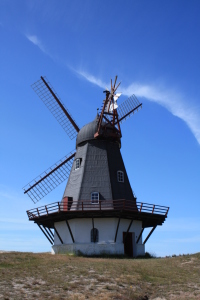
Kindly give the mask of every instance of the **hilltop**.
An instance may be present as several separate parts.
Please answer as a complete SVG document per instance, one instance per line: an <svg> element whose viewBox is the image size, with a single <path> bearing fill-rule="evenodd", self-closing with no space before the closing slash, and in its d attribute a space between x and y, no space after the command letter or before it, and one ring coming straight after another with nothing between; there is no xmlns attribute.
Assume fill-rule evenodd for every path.
<svg viewBox="0 0 200 300"><path fill-rule="evenodd" d="M200 299L200 253L175 257L143 259L111 258L90 258L65 255L52 255L48 253L41 253L37 254L29 253L11 252L7 253L2 251L0 254L0 299L69 299L101 299L142 300Z"/></svg>

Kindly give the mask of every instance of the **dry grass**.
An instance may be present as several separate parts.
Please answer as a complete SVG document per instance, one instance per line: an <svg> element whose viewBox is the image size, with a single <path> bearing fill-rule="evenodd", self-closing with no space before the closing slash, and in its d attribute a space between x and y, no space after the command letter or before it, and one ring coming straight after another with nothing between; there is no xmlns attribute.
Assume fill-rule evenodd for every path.
<svg viewBox="0 0 200 300"><path fill-rule="evenodd" d="M142 259L125 259L103 258L90 258L60 255L23 253L11 252L13 253L0 253L0 299L60 299L58 300L67 299L79 300L86 299L96 299L145 300L186 299L184 300L200 299L200 254L182 256L170 258Z"/></svg>

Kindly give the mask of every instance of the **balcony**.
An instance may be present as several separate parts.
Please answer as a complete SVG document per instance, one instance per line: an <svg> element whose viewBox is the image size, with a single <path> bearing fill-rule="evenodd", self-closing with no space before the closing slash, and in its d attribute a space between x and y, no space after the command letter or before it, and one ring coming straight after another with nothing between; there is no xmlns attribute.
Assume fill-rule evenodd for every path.
<svg viewBox="0 0 200 300"><path fill-rule="evenodd" d="M121 199L117 200L101 200L97 203L93 204L92 205L91 200L85 200L73 201L70 205L66 202L55 202L48 205L43 206L26 211L30 221L34 221L36 223L50 228L54 228L54 223L57 222L78 218L109 218L113 217L129 219L135 220L139 220L143 222L143 228L150 227L162 224L167 216L168 215L169 207L146 203L139 202L135 202L132 200L126 200Z"/></svg>

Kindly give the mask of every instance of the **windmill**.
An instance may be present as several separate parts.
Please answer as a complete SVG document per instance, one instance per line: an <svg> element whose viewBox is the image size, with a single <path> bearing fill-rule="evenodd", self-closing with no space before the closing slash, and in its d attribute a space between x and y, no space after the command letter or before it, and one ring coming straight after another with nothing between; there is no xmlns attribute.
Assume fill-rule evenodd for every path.
<svg viewBox="0 0 200 300"><path fill-rule="evenodd" d="M80 251L85 254L99 254L103 252L114 254L126 254L130 256L145 255L145 244L157 226L162 225L168 214L168 207L138 202L132 190L120 151L122 134L120 123L143 107L134 94L118 106L117 100L121 95L117 90L120 84L115 76L114 84L111 79L111 88L104 91L105 95L101 109L93 121L87 124L80 129L46 78L42 77L31 86L57 120L71 139L76 138L76 151L70 153L23 188L35 204L64 181L68 179L66 187L61 201L29 210L27 212L29 219L37 224L51 244L53 253L68 252L76 252ZM142 235L145 228L152 228L144 241L142 241Z"/></svg>

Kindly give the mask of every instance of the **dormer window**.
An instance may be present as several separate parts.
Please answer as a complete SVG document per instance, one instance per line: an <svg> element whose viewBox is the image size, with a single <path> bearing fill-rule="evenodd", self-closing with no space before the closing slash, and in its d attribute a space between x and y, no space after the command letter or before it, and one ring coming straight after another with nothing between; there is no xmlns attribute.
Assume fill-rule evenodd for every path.
<svg viewBox="0 0 200 300"><path fill-rule="evenodd" d="M91 195L91 203L94 204L98 204L99 202L99 193L97 192L92 192Z"/></svg>
<svg viewBox="0 0 200 300"><path fill-rule="evenodd" d="M81 160L80 158L79 158L75 160L75 170L79 169L80 168Z"/></svg>
<svg viewBox="0 0 200 300"><path fill-rule="evenodd" d="M118 182L124 182L124 172L122 171L117 171L117 176Z"/></svg>

